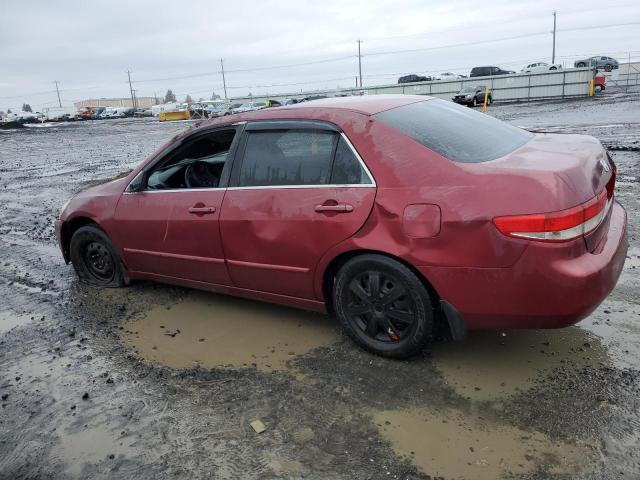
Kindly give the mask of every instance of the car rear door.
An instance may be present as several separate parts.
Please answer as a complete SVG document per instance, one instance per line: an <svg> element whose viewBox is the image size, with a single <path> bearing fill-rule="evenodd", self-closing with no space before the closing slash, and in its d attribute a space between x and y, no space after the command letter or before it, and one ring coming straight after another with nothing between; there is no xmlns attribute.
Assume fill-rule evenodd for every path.
<svg viewBox="0 0 640 480"><path fill-rule="evenodd" d="M140 173L147 177L148 186L141 191L124 193L117 206L115 217L117 244L122 247L127 268L135 275L161 280L177 279L203 283L229 285L230 279L225 265L219 227L219 217L231 166L231 161L238 137L235 133L236 127L224 127L208 132L198 132L182 141L182 145L171 147L166 154L167 160L159 158L155 165ZM166 166L185 156L182 152L193 147L194 142L204 141L222 145L211 156L201 147L196 148L203 156L200 161L227 153L221 171L220 179L216 186L198 187L174 184L165 188L154 188L151 181L161 171L168 171Z"/></svg>
<svg viewBox="0 0 640 480"><path fill-rule="evenodd" d="M332 124L310 121L265 121L251 123L246 126L234 164L230 186L224 198L220 220L223 245L229 273L234 284L242 288L311 299L315 297L313 285L315 267L323 254L331 247L355 234L368 218L373 205L376 189L375 183L364 163L346 137Z"/></svg>

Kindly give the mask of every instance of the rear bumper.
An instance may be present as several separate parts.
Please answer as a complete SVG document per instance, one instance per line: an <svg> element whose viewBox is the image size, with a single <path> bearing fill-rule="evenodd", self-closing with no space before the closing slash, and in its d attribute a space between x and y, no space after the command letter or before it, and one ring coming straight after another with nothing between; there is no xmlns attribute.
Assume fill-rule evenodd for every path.
<svg viewBox="0 0 640 480"><path fill-rule="evenodd" d="M470 329L558 328L574 324L586 317L604 300L614 287L622 271L628 246L626 234L627 219L625 209L615 201L612 210L607 233L594 253L588 253L572 258L566 258L566 251L553 244L532 242L515 265L509 268L465 268L417 267L429 279L442 298L458 310Z"/></svg>

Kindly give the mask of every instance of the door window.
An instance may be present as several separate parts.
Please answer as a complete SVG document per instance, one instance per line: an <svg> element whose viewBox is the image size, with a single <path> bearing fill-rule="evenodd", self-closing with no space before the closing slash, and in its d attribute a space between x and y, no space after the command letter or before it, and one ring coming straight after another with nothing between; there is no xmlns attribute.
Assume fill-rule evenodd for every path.
<svg viewBox="0 0 640 480"><path fill-rule="evenodd" d="M331 177L331 184L337 185L373 184L371 179L354 153L344 138L340 137L338 143L335 153Z"/></svg>
<svg viewBox="0 0 640 480"><path fill-rule="evenodd" d="M220 187L220 181L235 134L235 129L213 131L205 134L197 134L191 139L187 139L185 143L169 154L165 158L152 168L148 174L147 185L147 190L164 190L202 188L216 188Z"/></svg>
<svg viewBox="0 0 640 480"><path fill-rule="evenodd" d="M239 186L244 187L273 186L303 186L373 184L372 180L347 141L339 133L320 130L289 129L289 130L248 131L244 157L240 171Z"/></svg>
<svg viewBox="0 0 640 480"><path fill-rule="evenodd" d="M318 130L270 130L268 131L253 131L248 133L244 157L240 173L240 186L277 186L300 185L320 185L329 183L331 168L331 163L337 138L334 133Z"/></svg>

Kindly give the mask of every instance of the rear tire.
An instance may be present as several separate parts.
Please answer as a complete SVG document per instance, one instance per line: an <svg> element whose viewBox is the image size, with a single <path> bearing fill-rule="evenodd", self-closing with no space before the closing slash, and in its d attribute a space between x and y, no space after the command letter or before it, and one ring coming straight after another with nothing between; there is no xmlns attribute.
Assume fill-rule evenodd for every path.
<svg viewBox="0 0 640 480"><path fill-rule="evenodd" d="M477 105L477 100L475 96L474 97L472 101L472 107L476 107Z"/></svg>
<svg viewBox="0 0 640 480"><path fill-rule="evenodd" d="M77 274L81 281L90 285L106 287L120 287L124 285L124 267L112 243L104 232L98 226L88 225L80 228L74 232L70 244L70 254L72 263Z"/></svg>
<svg viewBox="0 0 640 480"><path fill-rule="evenodd" d="M490 94L487 99L487 104L490 105L492 104L492 98Z"/></svg>
<svg viewBox="0 0 640 480"><path fill-rule="evenodd" d="M580 68L588 66L583 62L578 62L576 65L576 67Z"/></svg>
<svg viewBox="0 0 640 480"><path fill-rule="evenodd" d="M335 312L346 333L359 345L372 353L391 358L406 358L418 353L432 337L434 326L434 313L430 296L423 284L414 272L398 261L381 255L366 254L350 259L338 272L333 290L333 299Z"/></svg>
<svg viewBox="0 0 640 480"><path fill-rule="evenodd" d="M607 64L606 66L605 64L604 70L607 72L611 72L613 70L613 66L609 64Z"/></svg>

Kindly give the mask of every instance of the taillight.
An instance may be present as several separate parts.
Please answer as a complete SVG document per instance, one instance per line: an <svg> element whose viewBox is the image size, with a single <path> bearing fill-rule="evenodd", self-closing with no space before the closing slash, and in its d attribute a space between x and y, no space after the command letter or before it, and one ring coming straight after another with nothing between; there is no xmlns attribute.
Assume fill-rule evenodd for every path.
<svg viewBox="0 0 640 480"><path fill-rule="evenodd" d="M566 210L548 213L498 217L494 218L493 222L501 233L508 236L533 240L554 242L571 240L585 235L597 228L605 217L609 209L611 196L607 187L598 196L583 204Z"/></svg>

